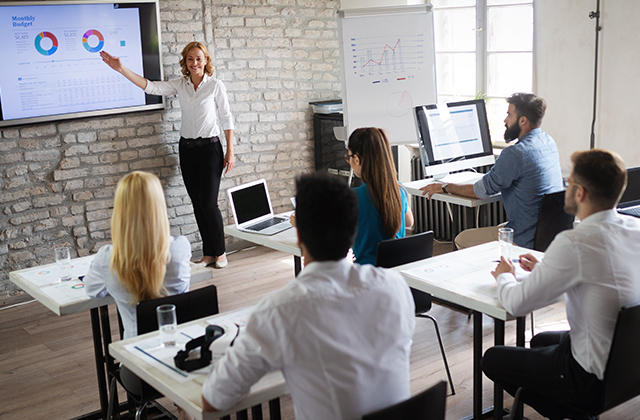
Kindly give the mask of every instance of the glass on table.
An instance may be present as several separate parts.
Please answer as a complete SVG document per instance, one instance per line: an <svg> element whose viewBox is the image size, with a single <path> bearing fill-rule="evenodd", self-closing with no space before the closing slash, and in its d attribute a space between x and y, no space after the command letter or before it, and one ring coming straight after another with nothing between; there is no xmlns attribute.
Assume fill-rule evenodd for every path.
<svg viewBox="0 0 640 420"><path fill-rule="evenodd" d="M177 337L177 327L176 306L172 304L159 305L156 309L158 324L160 335L161 343L163 347L172 347L176 345Z"/></svg>
<svg viewBox="0 0 640 420"><path fill-rule="evenodd" d="M58 272L58 281L63 282L71 280L71 264L70 251L69 247L63 246L54 248L54 254Z"/></svg>
<svg viewBox="0 0 640 420"><path fill-rule="evenodd" d="M498 239L500 250L500 257L503 257L508 260L511 259L511 254L513 243L514 232L512 228L498 228Z"/></svg>

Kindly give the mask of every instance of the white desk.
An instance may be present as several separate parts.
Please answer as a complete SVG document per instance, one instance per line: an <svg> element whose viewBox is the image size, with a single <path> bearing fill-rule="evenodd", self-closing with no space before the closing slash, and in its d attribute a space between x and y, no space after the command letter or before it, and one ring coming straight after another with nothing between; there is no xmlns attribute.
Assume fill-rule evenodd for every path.
<svg viewBox="0 0 640 420"><path fill-rule="evenodd" d="M507 312L498 300L496 283L490 272L496 267L499 256L498 241L485 244L445 254L393 268L401 273L411 287L431 294L447 301L473 310L474 322L474 356L473 401L473 419L483 419L482 398L482 373L480 363L483 352L482 345L482 314L487 314L495 319L495 345L504 345L504 321L516 318ZM502 390L495 385L494 390L494 415L496 419L502 419ZM511 258L515 258L524 253L531 253L539 259L543 258L543 253L514 246ZM518 318L517 335L517 345L524 346L524 318ZM517 266L517 276L525 275L524 271Z"/></svg>
<svg viewBox="0 0 640 420"><path fill-rule="evenodd" d="M293 255L294 259L294 270L296 276L301 270L301 251L298 245L297 233L295 228L291 228L274 235L264 235L237 230L236 225L224 226L224 232L228 235L242 239L250 242Z"/></svg>
<svg viewBox="0 0 640 420"><path fill-rule="evenodd" d="M191 373L186 377L182 377L174 371L146 354L133 347L137 345L141 347L152 340L156 340L160 333L157 331L113 343L108 347L111 355L121 361L121 363L142 379L197 419L202 420L216 419L269 402L289 393L283 376L280 371L270 373L266 375L251 388L250 394L237 405L230 410L222 412L205 412L202 403L201 395L202 385L212 366ZM248 312L244 310L233 312L225 313L179 325L179 331L192 331L196 334L187 334L192 337L204 334L204 330L208 323L223 323L231 321L236 322L236 318L246 318ZM184 347L184 343L176 348L169 354L174 354ZM159 358L174 367L171 358Z"/></svg>
<svg viewBox="0 0 640 420"><path fill-rule="evenodd" d="M92 255L71 260L71 274L74 279L63 283L57 283L57 269L55 263L20 270L8 273L10 280L53 312L60 316L81 312L89 310L91 314L91 319L96 367L102 417L106 416L108 403L107 380L105 370L109 372L114 369L113 360L108 357L107 347L111 340L111 331L108 310L108 305L115 302L110 296L100 299L93 299L87 296L82 282L78 280L78 276L83 276L88 272L89 266L95 255ZM191 284L212 278L212 269L205 268L204 265L191 263ZM91 418L95 417L95 413L90 413L85 416Z"/></svg>

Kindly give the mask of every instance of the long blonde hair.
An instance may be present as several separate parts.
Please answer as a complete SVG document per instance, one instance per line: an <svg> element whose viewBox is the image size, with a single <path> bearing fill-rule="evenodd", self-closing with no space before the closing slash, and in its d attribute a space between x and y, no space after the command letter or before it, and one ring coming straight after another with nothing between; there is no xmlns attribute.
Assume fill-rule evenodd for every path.
<svg viewBox="0 0 640 420"><path fill-rule="evenodd" d="M167 264L170 258L170 232L165 199L161 184L158 178L150 173L135 171L121 179L116 189L111 226L113 248L110 263L111 271L116 273L121 284L132 295L133 303L160 297L166 294L164 283Z"/></svg>
<svg viewBox="0 0 640 420"><path fill-rule="evenodd" d="M359 157L361 161L361 178L367 185L371 194L373 202L380 215L383 229L390 238L394 238L401 226L403 215L396 168L393 160L389 141L385 132L381 129L371 127L356 129L349 138L348 149Z"/></svg>
<svg viewBox="0 0 640 420"><path fill-rule="evenodd" d="M194 48L197 48L201 50L207 60L207 64L205 65L204 72L209 76L213 75L214 68L212 59L210 54L206 46L202 42L194 41L189 43L185 46L181 52L181 57L179 61L181 68L182 75L186 78L190 78L190 72L187 66L186 61L187 55L190 50Z"/></svg>

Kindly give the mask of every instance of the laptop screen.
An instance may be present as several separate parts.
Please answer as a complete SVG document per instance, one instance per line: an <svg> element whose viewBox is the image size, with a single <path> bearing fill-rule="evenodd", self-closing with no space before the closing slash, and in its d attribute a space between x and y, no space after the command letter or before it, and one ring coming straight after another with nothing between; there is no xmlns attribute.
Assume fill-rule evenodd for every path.
<svg viewBox="0 0 640 420"><path fill-rule="evenodd" d="M242 224L248 221L267 215L271 214L269 202L266 189L264 183L260 183L253 185L231 192L233 205L235 209L238 224Z"/></svg>
<svg viewBox="0 0 640 420"><path fill-rule="evenodd" d="M628 181L626 189L623 194L621 198L619 203L619 207L625 207L624 204L640 200L640 167L633 168L628 168Z"/></svg>

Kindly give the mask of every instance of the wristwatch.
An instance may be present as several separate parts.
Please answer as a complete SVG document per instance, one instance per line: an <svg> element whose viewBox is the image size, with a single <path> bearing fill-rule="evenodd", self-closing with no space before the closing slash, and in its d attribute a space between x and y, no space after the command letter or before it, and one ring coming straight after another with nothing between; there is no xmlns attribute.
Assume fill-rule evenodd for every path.
<svg viewBox="0 0 640 420"><path fill-rule="evenodd" d="M442 189L445 194L449 194L448 193L446 189L446 187L450 184L448 183L443 183L442 185Z"/></svg>

